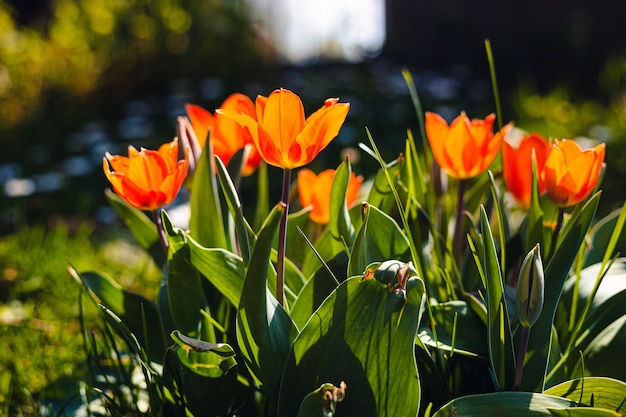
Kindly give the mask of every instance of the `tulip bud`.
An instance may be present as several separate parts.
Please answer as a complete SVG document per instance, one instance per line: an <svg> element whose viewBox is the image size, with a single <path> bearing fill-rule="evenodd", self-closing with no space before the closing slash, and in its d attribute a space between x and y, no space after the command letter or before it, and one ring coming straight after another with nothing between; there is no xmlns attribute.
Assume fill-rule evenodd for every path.
<svg viewBox="0 0 626 417"><path fill-rule="evenodd" d="M517 285L516 306L519 319L521 325L530 328L536 323L542 311L544 300L544 289L545 285L543 265L541 260L539 243L527 254L522 264Z"/></svg>
<svg viewBox="0 0 626 417"><path fill-rule="evenodd" d="M383 262L376 262L369 265L364 273L363 280L374 278L379 282L391 288L399 284L403 289L406 285L406 283L410 277L419 275L411 262L406 263L396 260L388 260Z"/></svg>

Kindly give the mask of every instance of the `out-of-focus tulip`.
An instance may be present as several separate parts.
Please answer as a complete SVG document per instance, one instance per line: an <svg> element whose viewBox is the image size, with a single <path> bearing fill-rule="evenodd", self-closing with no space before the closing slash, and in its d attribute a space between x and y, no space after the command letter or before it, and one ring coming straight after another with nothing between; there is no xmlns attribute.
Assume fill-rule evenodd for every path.
<svg viewBox="0 0 626 417"><path fill-rule="evenodd" d="M157 151L144 149L138 150L131 146L129 148L129 157L107 154L103 160L103 169L115 192L133 207L143 210L155 210L172 202L176 197L187 174L189 163L187 153L183 160L178 160L178 140L174 138L172 142L161 145Z"/></svg>
<svg viewBox="0 0 626 417"><path fill-rule="evenodd" d="M512 129L512 132L507 135L503 143L502 153L503 157L503 175L506 187L519 205L525 208L529 208L532 192L532 155L535 155L536 169L540 194L546 191L546 187L540 175L550 151L550 146L549 141L542 136L536 133L524 134L516 129ZM515 135L511 133L520 133Z"/></svg>
<svg viewBox="0 0 626 417"><path fill-rule="evenodd" d="M596 186L602 169L605 153L605 144L600 144L591 149L584 150L572 139L562 139L554 142L549 156L546 161L542 174L542 178L545 183L548 194L551 200L560 207L565 207L577 204L585 200Z"/></svg>
<svg viewBox="0 0 626 417"><path fill-rule="evenodd" d="M227 109L218 109L217 113L231 118L247 128L252 135L253 140L261 156L268 164L285 169L294 169L310 163L337 135L347 115L349 108L349 103L338 103L338 99L327 99L322 107L305 119L304 108L298 95L286 89L276 89L268 97L258 96L255 103L256 111L256 119L247 114L237 112Z"/></svg>
<svg viewBox="0 0 626 417"><path fill-rule="evenodd" d="M526 256L521 266L517 285L516 304L518 317L521 325L528 328L533 326L538 319L542 311L544 302L544 292L545 284L543 264L541 258L539 245L537 244Z"/></svg>
<svg viewBox="0 0 626 417"><path fill-rule="evenodd" d="M503 138L511 127L511 123L507 125L494 135L492 129L495 118L494 114L488 115L484 120L476 119L470 120L463 111L449 126L440 115L430 112L426 112L425 125L427 135L435 160L448 175L457 179L466 179L474 177L485 171L495 159L500 149Z"/></svg>
<svg viewBox="0 0 626 417"><path fill-rule="evenodd" d="M250 151L242 169L242 175L249 176L256 170L261 160L261 156L257 151L249 131L231 118L218 114L214 115L202 107L191 104L186 104L186 111L200 146L203 149L209 133L214 152L226 165L234 154L245 146L250 145ZM236 93L229 96L221 105L221 109L227 109L236 113L242 113L254 118L256 117L255 106L251 99L247 95Z"/></svg>
<svg viewBox="0 0 626 417"><path fill-rule="evenodd" d="M329 169L323 171L317 175L309 169L304 168L298 171L298 190L300 202L303 207L313 206L309 216L313 221L321 224L325 224L329 223L330 217L330 197L332 185L335 174L335 170ZM354 203L358 197L363 178L351 172L346 193L346 203L348 206Z"/></svg>

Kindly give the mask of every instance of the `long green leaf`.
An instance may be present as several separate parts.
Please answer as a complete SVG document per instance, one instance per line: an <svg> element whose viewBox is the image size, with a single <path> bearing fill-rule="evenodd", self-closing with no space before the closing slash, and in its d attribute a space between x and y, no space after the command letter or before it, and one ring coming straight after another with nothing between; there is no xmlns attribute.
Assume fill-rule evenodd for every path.
<svg viewBox="0 0 626 417"><path fill-rule="evenodd" d="M330 200L330 220L328 225L330 232L336 240L344 241L347 246L352 246L355 236L355 230L350 220L350 216L346 202L346 193L350 179L351 169L348 158L340 164L335 173L331 189Z"/></svg>
<svg viewBox="0 0 626 417"><path fill-rule="evenodd" d="M509 315L505 298L503 280L497 254L495 243L484 207L481 207L480 213L484 252L483 265L487 295L486 299L487 303L488 327L487 327L490 363L500 390L511 389L515 368L515 360L510 327Z"/></svg>
<svg viewBox="0 0 626 417"><path fill-rule="evenodd" d="M626 412L626 383L615 379L599 377L587 377L582 379L569 380L546 390L543 394L563 397L575 401L587 406L592 406L621 413Z"/></svg>
<svg viewBox="0 0 626 417"><path fill-rule="evenodd" d="M191 216L190 219L190 235L199 243L204 247L223 248L228 248L225 228L219 196L219 191L214 166L212 146L210 140L211 139L207 139L206 145L199 159L193 178L190 201Z"/></svg>
<svg viewBox="0 0 626 417"><path fill-rule="evenodd" d="M576 402L563 398L542 394L523 392L499 392L497 393L471 395L457 398L448 403L433 415L433 417L474 417L478 416L487 417L498 417L505 416L510 417L551 416L551 409L564 409L570 407L576 406Z"/></svg>
<svg viewBox="0 0 626 417"><path fill-rule="evenodd" d="M285 209L284 205L280 204L271 211L259 234L244 281L237 314L237 340L246 364L252 373L260 382L271 404L276 406L279 386L284 365L290 347L298 331L294 323L267 287L268 269L272 244L280 219Z"/></svg>
<svg viewBox="0 0 626 417"><path fill-rule="evenodd" d="M541 315L531 331L528 346L522 383L522 389L528 391L542 391L545 383L546 374L548 370L549 362L550 339L557 307L560 300L564 282L568 275L579 248L585 238L595 214L599 201L600 194L596 193L584 206L577 216L569 220L570 226L557 247L545 270L545 284L544 305Z"/></svg>

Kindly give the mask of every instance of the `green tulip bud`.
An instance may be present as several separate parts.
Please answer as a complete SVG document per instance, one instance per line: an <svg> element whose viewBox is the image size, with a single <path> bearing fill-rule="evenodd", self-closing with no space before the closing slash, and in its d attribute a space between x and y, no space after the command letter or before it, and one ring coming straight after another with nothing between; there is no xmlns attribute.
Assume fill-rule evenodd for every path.
<svg viewBox="0 0 626 417"><path fill-rule="evenodd" d="M521 325L530 328L536 323L542 311L544 300L544 289L545 285L543 264L541 259L539 243L526 255L521 267L517 285L516 304L518 317Z"/></svg>

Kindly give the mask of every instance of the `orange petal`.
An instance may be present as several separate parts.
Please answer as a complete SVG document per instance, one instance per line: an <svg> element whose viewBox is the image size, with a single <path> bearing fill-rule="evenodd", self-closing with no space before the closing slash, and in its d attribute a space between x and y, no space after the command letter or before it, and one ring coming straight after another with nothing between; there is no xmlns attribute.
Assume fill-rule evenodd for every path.
<svg viewBox="0 0 626 417"><path fill-rule="evenodd" d="M317 155L322 150L337 136L347 116L350 107L348 103L338 103L336 104L327 104L312 114L306 119L304 128L298 136L296 140L305 151L304 159L298 163L304 165L312 161Z"/></svg>
<svg viewBox="0 0 626 417"><path fill-rule="evenodd" d="M298 171L297 175L298 187L298 194L300 203L302 207L309 207L312 203L312 199L315 188L315 180L317 177L315 173L309 169L303 168Z"/></svg>
<svg viewBox="0 0 626 417"><path fill-rule="evenodd" d="M305 122L304 115L304 109L301 100L297 95L286 89L280 89L272 92L265 103L262 119L257 119L264 131L268 134L267 138L271 139L277 148L281 149L283 154L287 154L290 150L291 145L295 142L297 135L302 131Z"/></svg>
<svg viewBox="0 0 626 417"><path fill-rule="evenodd" d="M191 122L191 123L199 144L201 148L204 148L209 131L214 125L214 116L207 110L199 106L191 104L185 105L186 112Z"/></svg>
<svg viewBox="0 0 626 417"><path fill-rule="evenodd" d="M449 127L446 121L438 114L430 112L426 112L425 117L425 127L427 135L434 158L436 161L444 170L450 166L450 163L444 150L444 144L448 135Z"/></svg>

